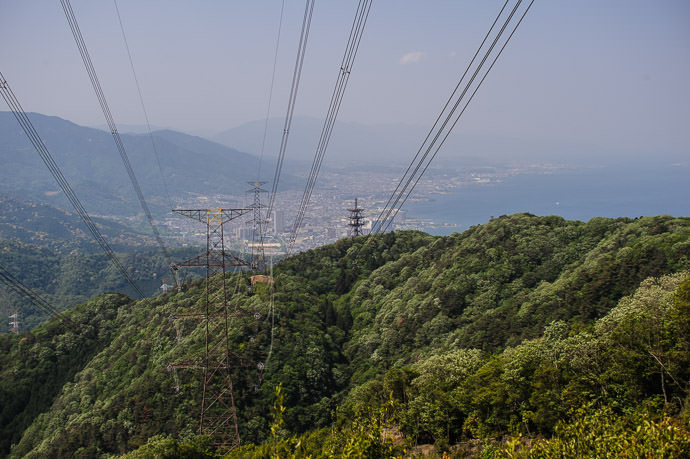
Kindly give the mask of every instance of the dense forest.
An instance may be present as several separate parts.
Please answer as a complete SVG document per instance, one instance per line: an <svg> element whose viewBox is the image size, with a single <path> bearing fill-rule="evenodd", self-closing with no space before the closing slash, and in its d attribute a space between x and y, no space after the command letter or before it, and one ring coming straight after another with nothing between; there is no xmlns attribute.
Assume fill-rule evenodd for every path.
<svg viewBox="0 0 690 459"><path fill-rule="evenodd" d="M26 243L9 240L0 240L0 265L60 311L64 310L106 292L119 292L136 297L136 293L103 253L92 253L77 247L50 248L43 244ZM159 293L163 279L167 279L169 284L173 284L167 258L160 253L160 249L148 247L130 247L124 252L118 252L117 256L129 270L129 274L147 295L155 295ZM30 330L50 317L43 311L36 307L24 297L18 295L4 284L0 284L0 294L4 301L0 311L0 320L7 324L7 318L11 311L16 310L20 312L21 326L23 330ZM176 261L181 261L199 253L201 248L180 248L169 251ZM198 270L191 273L195 278L201 274Z"/></svg>
<svg viewBox="0 0 690 459"><path fill-rule="evenodd" d="M265 286L250 288L248 274L228 274L227 284L233 286L232 307L257 312L231 320L230 342L236 353L266 364L259 383L253 373L239 366L233 374L242 447L230 452L214 451L208 437L198 436L199 373L170 370L169 364L199 352L205 338L198 321L171 321L171 316L195 309L204 303L204 281L189 282L184 290L136 302L119 293L101 296L66 312L64 320L52 320L26 334L0 336L0 453L12 457L94 457L125 454L130 457L330 457L454 456L459 457L687 457L690 448L690 218L593 219L585 223L517 213L444 238L417 232L397 232L345 240L284 259L274 267L275 292Z"/></svg>
<svg viewBox="0 0 690 459"><path fill-rule="evenodd" d="M136 293L103 253L99 245L84 230L80 217L40 202L32 202L9 195L0 194L0 266L25 285L36 292L59 311L64 310L106 292L117 292L136 297ZM153 237L133 230L110 220L93 218L101 233L106 237L131 276L146 295L158 295L163 279L167 278L169 283L173 284L167 260L157 247ZM0 321L6 324L9 315L15 310L19 312L22 330L30 330L48 319L48 315L4 284L0 282ZM169 253L173 261L181 261L198 254L202 249L196 247L170 248ZM192 278L200 277L204 273L198 270L187 273Z"/></svg>

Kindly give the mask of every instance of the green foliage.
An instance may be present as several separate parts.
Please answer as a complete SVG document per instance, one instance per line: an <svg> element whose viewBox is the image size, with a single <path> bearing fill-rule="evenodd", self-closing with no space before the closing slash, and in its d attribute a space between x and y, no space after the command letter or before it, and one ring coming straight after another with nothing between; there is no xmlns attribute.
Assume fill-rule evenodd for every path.
<svg viewBox="0 0 690 459"><path fill-rule="evenodd" d="M548 439L524 440L520 437L514 437L507 442L506 446L490 456L498 458L567 458L600 457L638 458L645 457L682 458L690 456L690 431L687 424L683 425L676 420L666 415L656 418L648 412L636 412L625 415L617 415L609 408L593 409L589 407L578 410L571 421L557 425L555 437Z"/></svg>
<svg viewBox="0 0 690 459"><path fill-rule="evenodd" d="M664 275L689 268L690 219L665 217L569 222L559 218L521 214L501 218L444 239L411 231L346 240L287 258L274 267L275 302L261 292L250 292L248 274L227 275L236 290L231 306L250 313L232 315L229 333L230 348L244 359L266 363L258 385L255 371L240 366L232 373L242 446L228 457L322 457L338 455L391 457L413 444L433 443L437 451L450 451L452 444L521 435L525 438L558 436L556 425L574 422L576 409L588 404L621 416L637 405L650 404L680 420L687 412L689 371L688 314L690 299L687 274ZM20 400L1 414L14 458L75 455L104 456L160 449L172 454L195 439L202 385L198 373L166 370L170 363L199 356L205 346L203 327L194 319L171 321L168 317L204 306L204 282L191 282L185 290L139 302L101 298L69 312L112 311L108 319L87 321L74 330L61 330L52 320L23 337L0 337L0 349L13 357L3 361L1 386L9 388L5 400ZM80 349L65 375L42 382L63 361L51 354L63 349ZM18 374L32 388L23 392L12 385L9 374ZM43 401L19 423L21 408L34 399ZM219 277L211 280L211 292L219 292ZM220 294L212 293L211 300L218 307ZM20 355L35 356L22 362Z"/></svg>
<svg viewBox="0 0 690 459"><path fill-rule="evenodd" d="M166 370L170 356L166 353L174 346L170 336L172 326L162 306L168 302L183 298L183 292L137 303L116 294L111 297L125 299L105 309L113 301L107 295L66 314L71 318L81 309L94 314L113 311L107 322L91 321L79 321L74 329L80 337L90 330L101 338L97 351L91 355L73 354L74 366L70 376L56 385L38 379L33 390L53 390L51 397L47 399L49 410L29 420L31 424L21 435L21 439L13 446L11 455L15 457L63 456L82 447L93 447L98 454L122 453L143 445L150 436L161 433L187 435L192 434L193 422L190 418L194 399L186 400L175 393L171 376ZM61 349L60 343L70 336L70 332L60 330L49 344L57 350ZM198 381L183 381L181 386L193 389ZM38 358L46 358L51 350L49 346ZM33 334L40 337L46 327L42 326ZM74 347L80 350L84 344L75 339ZM9 425L14 426L14 420L10 418ZM32 347L33 352L40 351Z"/></svg>
<svg viewBox="0 0 690 459"><path fill-rule="evenodd" d="M401 425L403 429L420 443L435 442L447 445L455 442L461 438L463 421L467 414L459 407L454 389L469 376L477 372L486 360L485 356L478 350L462 350L456 351L431 357L413 366L413 370L416 375L410 382L405 395L408 400L399 400L407 403L407 409L403 415Z"/></svg>
<svg viewBox="0 0 690 459"><path fill-rule="evenodd" d="M39 415L50 407L54 398L65 384L69 384L83 365L108 346L112 339L119 331L114 323L119 309L131 300L121 295L110 294L80 306L68 314L70 322L53 321L31 333L18 336L10 335L0 336L0 411L0 453L7 454L12 443L17 443L23 432Z"/></svg>
<svg viewBox="0 0 690 459"><path fill-rule="evenodd" d="M492 355L476 350L461 350L433 355L413 365L406 371L395 368L388 371L382 379L376 379L351 391L346 402L355 407L382 402L385 383L394 388L399 407L397 417L402 432L417 442L435 444L441 449L447 449L450 444L480 438L499 438L506 434L533 435L551 435L559 421L570 419L577 408L588 402L622 412L644 403L659 405L669 413L680 413L684 408L690 386L688 382L687 352L671 352L687 341L686 335L679 334L676 321L669 320L677 313L677 305L688 277L686 273L645 280L635 294L621 300L617 306L590 328L572 334L564 322L552 322L542 336ZM355 413L350 409L345 416L352 417Z"/></svg>
<svg viewBox="0 0 690 459"><path fill-rule="evenodd" d="M353 362L362 362L362 368L354 367L353 378L360 383L394 365L407 365L430 349L476 348L491 352L540 335L548 324L556 320L584 324L604 315L621 297L631 294L644 278L689 268L690 252L690 220L659 217L630 220L594 219L587 223L566 221L557 217L537 218L524 213L497 219L489 223L449 237L430 239L421 247L381 266L353 286L347 299L352 322L351 339L344 348L346 356Z"/></svg>
<svg viewBox="0 0 690 459"><path fill-rule="evenodd" d="M122 456L123 459L196 459L217 458L222 457L203 446L203 442L180 443L175 439L165 435L157 435L149 438L146 444L135 450Z"/></svg>
<svg viewBox="0 0 690 459"><path fill-rule="evenodd" d="M98 245L85 230L84 225L79 216L64 211L40 202L33 202L9 195L0 194L0 239L14 240L27 244L37 245L53 251L79 249L81 252L92 253L100 251ZM151 245L156 244L154 239L115 222L95 217L93 221L98 226L99 230L110 243L112 247Z"/></svg>
<svg viewBox="0 0 690 459"><path fill-rule="evenodd" d="M283 428L284 424L284 420L283 415L285 410L284 403L284 395L282 392L282 385L279 384L276 388L275 392L276 400L274 401L272 413L273 421L270 426L270 430L272 450L272 457L279 457L277 453L277 444L280 439L285 436L285 432Z"/></svg>
<svg viewBox="0 0 690 459"><path fill-rule="evenodd" d="M330 429L322 429L297 436L293 436L277 441L277 435L272 435L272 441L263 445L247 445L230 452L225 458L270 458L274 459L285 458L329 458L333 457L356 458L369 458L374 459L399 457L406 452L398 432L392 426L394 402L390 400L384 406L376 408L361 409L348 421L340 425L333 424ZM273 426L283 425L279 422L282 405L280 390L276 388L276 397Z"/></svg>
<svg viewBox="0 0 690 459"><path fill-rule="evenodd" d="M20 242L8 240L0 240L0 264L13 274L20 281L39 294L60 311L62 311L96 296L108 292L117 292L132 296L137 295L118 270L112 266L106 256L75 244L68 244L52 247L44 243L38 244ZM125 252L118 254L124 266L128 267L130 275L145 293L152 296L160 293L161 278L171 278L167 259L158 249L130 246L123 248ZM17 309L20 313L22 330L30 330L49 318L45 312L37 309L27 300L0 283L0 294L8 301L0 310L0 320L6 323L10 311ZM169 250L171 258L183 260L197 254L200 249L192 248ZM194 277L200 276L198 271L193 273Z"/></svg>
<svg viewBox="0 0 690 459"><path fill-rule="evenodd" d="M395 444L394 440L395 430L391 428L391 422L393 418L394 404L391 399L386 405L377 409L370 409L358 412L352 420L343 428L332 428L330 437L324 446L323 457L367 458L384 458L395 457L405 451L401 444Z"/></svg>

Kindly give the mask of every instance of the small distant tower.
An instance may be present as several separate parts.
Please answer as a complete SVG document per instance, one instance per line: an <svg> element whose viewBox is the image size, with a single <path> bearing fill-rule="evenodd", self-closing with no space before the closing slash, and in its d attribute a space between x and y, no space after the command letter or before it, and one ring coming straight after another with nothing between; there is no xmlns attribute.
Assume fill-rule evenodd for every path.
<svg viewBox="0 0 690 459"><path fill-rule="evenodd" d="M253 203L248 206L253 212L253 218L247 222L252 228L251 244L252 254L252 267L258 270L263 269L265 260L264 245L264 236L265 230L269 222L262 214L267 206L261 202L261 194L267 191L261 188L266 182L260 181L254 182L247 182L254 187L246 192L253 194Z"/></svg>
<svg viewBox="0 0 690 459"><path fill-rule="evenodd" d="M359 207L357 198L356 197L354 208L347 209L350 213L349 220L350 218L350 223L348 224L351 228L350 233L351 237L355 238L356 237L363 234L362 229L361 229L364 225L364 218L362 214L364 209Z"/></svg>
<svg viewBox="0 0 690 459"><path fill-rule="evenodd" d="M16 311L11 315L9 317L10 321L9 323L10 329L10 333L13 333L18 334L19 332L19 316L17 311Z"/></svg>
<svg viewBox="0 0 690 459"><path fill-rule="evenodd" d="M160 288L163 294L165 294L169 292L173 287L173 286L167 283L168 279L167 278L163 278L165 279L162 279L162 284Z"/></svg>

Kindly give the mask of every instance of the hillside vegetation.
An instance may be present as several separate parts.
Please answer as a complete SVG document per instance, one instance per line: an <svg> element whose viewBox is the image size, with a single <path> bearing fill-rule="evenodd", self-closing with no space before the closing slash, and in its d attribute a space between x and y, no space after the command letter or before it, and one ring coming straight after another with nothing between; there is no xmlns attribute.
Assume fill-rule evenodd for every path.
<svg viewBox="0 0 690 459"><path fill-rule="evenodd" d="M0 240L0 264L21 282L39 294L58 310L62 311L95 296L108 292L119 292L134 296L138 295L103 253L91 253L87 250L70 246L54 248L41 244L24 243L10 240ZM147 295L155 295L160 292L161 280L167 278L169 283L173 284L166 257L156 248L129 247L117 254L129 271L130 275ZM20 312L21 330L30 330L47 320L49 316L42 310L37 308L24 297L19 295L4 284L0 284L0 294L4 300L0 313L0 318L5 324L11 311L16 310ZM182 248L169 251L174 260L184 260L196 254L201 250L197 248ZM193 276L198 277L196 270Z"/></svg>
<svg viewBox="0 0 690 459"><path fill-rule="evenodd" d="M49 302L59 311L64 310L106 292L118 292L136 297L136 293L103 253L99 245L94 241L79 217L41 202L31 202L13 196L0 194L0 263L10 274ZM167 277L170 284L174 283L170 277L169 262L156 245L155 239L108 220L95 218L94 222L122 262L129 270L129 274L146 295L154 295L160 292L161 280ZM29 330L48 319L48 315L1 282L0 294L4 301L0 305L0 321L6 323L9 315L15 310L20 312L21 330ZM201 248L170 248L169 253L171 258L176 261L184 260L199 253ZM189 273L196 278L204 274L199 271ZM7 328L0 328L0 332L6 332Z"/></svg>
<svg viewBox="0 0 690 459"><path fill-rule="evenodd" d="M690 376L690 218L594 219L586 223L523 214L506 216L448 237L434 237L418 232L400 232L343 241L288 258L275 266L275 327L271 327L270 295L266 288L249 289L247 274L227 275L236 292L231 305L258 313L231 321L231 345L237 354L267 363L260 386L242 367L233 374L243 448L230 454L238 457L359 455L367 458L447 450L456 455L512 456L581 451L568 457L595 455L593 448L610 448L606 454L621 456L620 445L669 448L667 458L689 453L687 408ZM130 457L154 457L158 454L212 456L207 439L197 436L200 383L198 373L169 371L168 365L197 353L203 346L203 331L195 321L171 321L170 317L203 304L204 282L196 280L183 291L137 302L115 295L99 297L69 312L75 327L52 321L25 335L0 337L0 391L2 452L13 457L85 457L132 452ZM598 441L597 432L609 432L607 443ZM430 450L414 449L422 444L435 444Z"/></svg>

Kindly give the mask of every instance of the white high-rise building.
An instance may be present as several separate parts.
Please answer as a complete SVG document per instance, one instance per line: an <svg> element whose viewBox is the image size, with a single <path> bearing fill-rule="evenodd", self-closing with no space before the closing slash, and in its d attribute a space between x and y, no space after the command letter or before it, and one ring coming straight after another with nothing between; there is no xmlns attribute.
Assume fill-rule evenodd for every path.
<svg viewBox="0 0 690 459"><path fill-rule="evenodd" d="M273 217L272 221L273 225L273 231L277 234L283 233L285 230L285 212L281 210L273 210Z"/></svg>

